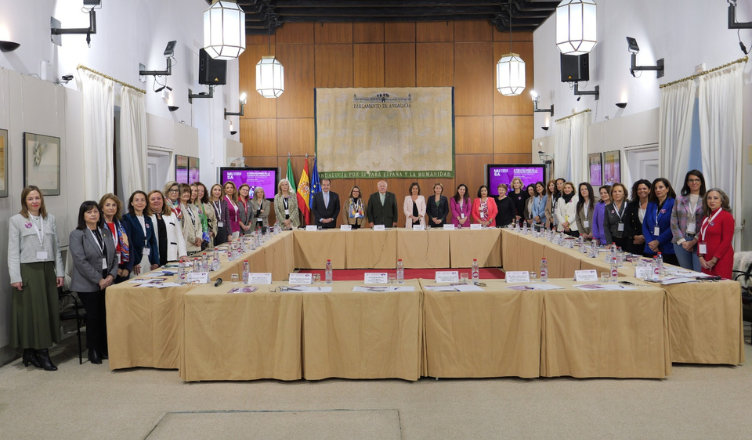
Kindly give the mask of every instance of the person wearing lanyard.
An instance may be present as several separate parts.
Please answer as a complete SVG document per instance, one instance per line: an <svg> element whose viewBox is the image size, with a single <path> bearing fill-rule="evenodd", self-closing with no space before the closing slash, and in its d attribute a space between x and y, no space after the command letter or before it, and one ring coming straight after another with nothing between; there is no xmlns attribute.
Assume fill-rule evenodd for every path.
<svg viewBox="0 0 752 440"><path fill-rule="evenodd" d="M497 186L498 197L494 199L497 208L497 212L495 220L496 227L504 227L514 223L516 216L516 210L514 202L507 196L508 190L508 185L503 183L502 183Z"/></svg>
<svg viewBox="0 0 752 440"><path fill-rule="evenodd" d="M523 218L527 200L529 196L527 192L524 189L524 184L520 177L514 177L511 182L512 187L512 191L508 194L514 203L516 212L516 221L519 223L525 219Z"/></svg>
<svg viewBox="0 0 752 440"><path fill-rule="evenodd" d="M497 208L496 204L493 200L488 198L488 187L485 185L480 185L477 196L473 203L472 212L472 216L476 223L478 223L486 227L496 227L496 220Z"/></svg>
<svg viewBox="0 0 752 440"><path fill-rule="evenodd" d="M249 198L250 186L247 184L241 184L238 188L238 195L237 200L239 223L240 229L239 231L240 235L250 234L254 230L255 226L253 223L253 213L250 212L250 202Z"/></svg>
<svg viewBox="0 0 752 440"><path fill-rule="evenodd" d="M175 215L178 220L182 219L182 214L180 206L179 197L180 196L179 183L175 181L170 181L164 186L163 193L166 199L167 204Z"/></svg>
<svg viewBox="0 0 752 440"><path fill-rule="evenodd" d="M351 190L349 197L345 205L345 210L343 210L344 220L344 225L350 225L354 229L360 229L365 222L365 215L367 211L366 205L362 198L360 189L358 186L354 186Z"/></svg>
<svg viewBox="0 0 752 440"><path fill-rule="evenodd" d="M531 228L535 222L533 210L534 206L533 206L535 195L535 186L532 184L527 186L526 190L525 190L528 196L525 203L524 214L524 220Z"/></svg>
<svg viewBox="0 0 752 440"><path fill-rule="evenodd" d="M671 219L671 214L675 201L675 193L669 181L664 178L657 178L653 182L645 215L642 227L646 243L643 252L644 257L651 258L660 252L664 262L670 264L679 266L671 241L673 236L670 225Z"/></svg>
<svg viewBox="0 0 752 440"><path fill-rule="evenodd" d="M21 212L9 218L8 265L11 285L13 289L10 325L10 347L23 348L23 362L25 367L31 364L38 368L43 368L48 371L54 371L58 369L50 360L48 350L53 344L61 341L59 318L58 288L63 286L65 274L56 229L55 216L47 213L41 191L35 185L23 188L21 195Z"/></svg>
<svg viewBox="0 0 752 440"><path fill-rule="evenodd" d="M123 216L123 220L129 222L131 231L131 256L134 260L133 275L139 275L143 272L156 269L159 265L160 260L157 239L150 217L146 213L147 208L146 193L137 189L130 197L128 203L128 208L129 212Z"/></svg>
<svg viewBox="0 0 752 440"><path fill-rule="evenodd" d="M228 230L228 218L223 217L226 216L228 211L227 208L227 204L223 197L223 190L221 185L216 184L211 187L209 199L211 205L214 211L217 220L216 225L216 233L213 244L215 247L227 242Z"/></svg>
<svg viewBox="0 0 752 440"><path fill-rule="evenodd" d="M714 188L707 191L703 199L703 211L705 215L699 232L698 253L703 273L727 279L732 279L732 272L734 256L734 250L732 246L735 225L735 221L730 211L729 197L720 189Z"/></svg>
<svg viewBox="0 0 752 440"><path fill-rule="evenodd" d="M695 247L698 241L697 235L700 228L700 223L703 217L702 199L706 191L704 176L699 170L693 170L686 173L684 184L681 191L675 202L671 217L672 242L675 253L680 266L689 270L699 271L702 269Z"/></svg>
<svg viewBox="0 0 752 440"><path fill-rule="evenodd" d="M575 221L576 219L577 229L583 239L589 240L593 238L592 231L593 216L595 207L594 192L590 183L584 182L579 185L579 196L576 208Z"/></svg>
<svg viewBox="0 0 752 440"><path fill-rule="evenodd" d="M406 217L405 227L411 229L414 224L425 226L426 202L424 196L420 194L421 190L419 184L416 182L412 182L409 188L408 194L405 198L403 204L403 212Z"/></svg>
<svg viewBox="0 0 752 440"><path fill-rule="evenodd" d="M182 261L188 261L185 241L183 236L180 222L165 201L162 193L157 190L153 190L148 195L149 202L148 213L154 227L157 240L160 260L158 265L163 266L169 262Z"/></svg>
<svg viewBox="0 0 752 440"><path fill-rule="evenodd" d="M546 226L547 221L546 212L546 208L548 205L548 200L549 198L546 193L546 189L543 182L541 180L535 184L535 196L533 199L533 210L532 208L534 224L539 225L541 229Z"/></svg>
<svg viewBox="0 0 752 440"><path fill-rule="evenodd" d="M198 181L191 184L197 188L197 195L194 202L200 214L202 229L202 249L206 249L208 247L213 247L213 240L217 232L216 219L214 211L208 203L208 193L204 184Z"/></svg>
<svg viewBox="0 0 752 440"><path fill-rule="evenodd" d="M182 218L182 231L186 244L186 250L189 255L201 251L202 235L202 230L198 211L194 205L190 203L192 189L188 184L180 184L180 199L181 209L183 213Z"/></svg>
<svg viewBox="0 0 752 440"><path fill-rule="evenodd" d="M640 179L633 184L631 193L631 197L625 214L628 218L625 222L631 230L632 236L632 243L625 249L634 254L643 254L645 245L645 236L641 234L643 231L642 226L647 208L650 191L652 186L651 182L645 179Z"/></svg>
<svg viewBox="0 0 752 440"><path fill-rule="evenodd" d="M614 183L610 191L610 195L611 203L605 206L603 218L603 225L604 241L601 245L608 245L615 243L619 247L626 251L631 249L634 232L626 214L629 210L629 204L627 201L628 194L626 186L620 183Z"/></svg>
<svg viewBox="0 0 752 440"><path fill-rule="evenodd" d="M239 238L240 232L239 209L237 203L237 189L233 181L226 181L223 187L224 195L223 199L226 203L226 211L224 214L224 220L223 222L227 228L228 239L231 235L231 237L235 239Z"/></svg>
<svg viewBox="0 0 752 440"><path fill-rule="evenodd" d="M602 245L607 244L604 227L604 221L606 205L610 203L610 195L611 185L603 185L599 189L600 200L596 204L593 213L592 234L592 238L596 243L598 245Z"/></svg>
<svg viewBox="0 0 752 440"><path fill-rule="evenodd" d="M457 186L456 192L450 201L450 209L452 213L452 222L457 228L469 227L470 223L469 218L472 209L471 200L467 193L467 187L464 183Z"/></svg>
<svg viewBox="0 0 752 440"><path fill-rule="evenodd" d="M562 232L570 236L575 237L579 236L578 228L576 220L577 205L579 200L574 191L574 184L571 182L566 182L563 187L561 196L557 202L556 207L555 215L557 219L557 231Z"/></svg>
<svg viewBox="0 0 752 440"><path fill-rule="evenodd" d="M297 197L291 189L290 181L285 178L280 180L277 186L277 193L274 198L274 208L277 221L280 226L285 230L297 229L300 225Z"/></svg>
<svg viewBox="0 0 752 440"><path fill-rule="evenodd" d="M128 279L133 268L134 263L131 257L130 246L130 240L131 232L129 223L122 221L122 211L123 205L119 198L113 194L108 193L101 198L98 206L103 215L104 224L108 229L114 238L114 242L116 257L118 261L118 269L114 284L118 284Z"/></svg>
<svg viewBox="0 0 752 440"><path fill-rule="evenodd" d="M265 232L268 226L268 218L270 210L270 202L265 198L265 194L263 188L259 186L254 191L253 196L249 205L249 214L253 216L253 224L250 228L260 229Z"/></svg>
<svg viewBox="0 0 752 440"><path fill-rule="evenodd" d="M426 212L428 219L428 224L432 227L442 227L446 222L449 211L449 204L447 198L443 194L443 185L439 182L434 184L433 189L434 195L427 200Z"/></svg>
<svg viewBox="0 0 752 440"><path fill-rule="evenodd" d="M103 227L103 217L98 204L94 201L84 201L79 209L77 228L70 233L69 240L69 250L72 257L73 265L71 276L70 290L77 292L86 311L86 331L89 361L94 364L101 364L103 359L108 359L105 296L105 289L112 284L118 274L118 262L114 242L114 238L109 229Z"/></svg>

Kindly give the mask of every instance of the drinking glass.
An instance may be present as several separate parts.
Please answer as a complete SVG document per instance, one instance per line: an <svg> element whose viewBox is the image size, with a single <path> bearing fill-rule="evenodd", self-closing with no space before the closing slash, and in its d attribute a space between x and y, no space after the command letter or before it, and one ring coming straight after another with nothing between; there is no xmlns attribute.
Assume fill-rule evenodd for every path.
<svg viewBox="0 0 752 440"><path fill-rule="evenodd" d="M466 272L462 272L460 275L460 279L463 285L464 284L468 284L468 273Z"/></svg>
<svg viewBox="0 0 752 440"><path fill-rule="evenodd" d="M388 280L389 284L393 284L396 283L396 274L389 274L388 276Z"/></svg>
<svg viewBox="0 0 752 440"><path fill-rule="evenodd" d="M313 283L319 283L321 280L321 275L318 273L314 273L312 277L312 278Z"/></svg>
<svg viewBox="0 0 752 440"><path fill-rule="evenodd" d="M239 279L239 277L237 273L233 273L232 275L231 273L231 283L236 284L238 283Z"/></svg>
<svg viewBox="0 0 752 440"><path fill-rule="evenodd" d="M600 273L601 277L601 282L604 283L608 283L610 279L610 273L608 272L602 272Z"/></svg>
<svg viewBox="0 0 752 440"><path fill-rule="evenodd" d="M532 283L536 282L537 278L537 272L533 271L530 271L529 274L529 278L531 283Z"/></svg>

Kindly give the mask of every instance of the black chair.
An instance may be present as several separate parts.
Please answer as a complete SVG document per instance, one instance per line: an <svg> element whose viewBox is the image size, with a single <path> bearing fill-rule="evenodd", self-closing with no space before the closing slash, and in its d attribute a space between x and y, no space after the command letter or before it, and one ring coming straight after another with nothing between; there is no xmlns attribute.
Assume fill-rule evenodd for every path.
<svg viewBox="0 0 752 440"><path fill-rule="evenodd" d="M733 279L740 282L742 286L741 298L744 309L743 310L743 321L752 322L752 312L749 307L752 307L752 264L750 264L745 271L733 270L732 273ZM752 344L752 340L747 343Z"/></svg>
<svg viewBox="0 0 752 440"><path fill-rule="evenodd" d="M60 321L69 320L75 320L77 327L77 333L79 356L79 361L82 365L82 357L81 328L83 324L85 327L86 319L86 312L79 300L71 291L64 291L62 287L58 288L59 296L59 301L62 301L67 298L71 300L71 304L66 307L60 309Z"/></svg>

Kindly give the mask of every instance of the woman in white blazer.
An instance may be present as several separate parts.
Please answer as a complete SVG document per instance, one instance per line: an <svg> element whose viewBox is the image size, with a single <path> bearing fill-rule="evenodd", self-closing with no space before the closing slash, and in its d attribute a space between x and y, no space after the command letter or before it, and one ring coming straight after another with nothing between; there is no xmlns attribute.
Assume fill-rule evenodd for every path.
<svg viewBox="0 0 752 440"><path fill-rule="evenodd" d="M563 192L556 205L557 231L562 232L568 235L575 237L579 236L576 221L576 207L579 199L575 193L574 184L570 182L566 182L563 187Z"/></svg>
<svg viewBox="0 0 752 440"><path fill-rule="evenodd" d="M165 196L159 190L153 190L148 195L148 208L150 217L156 233L159 248L160 262L160 266L164 266L168 262L172 262L180 260L187 260L187 256L185 240L182 233L180 222L175 214L171 209L169 204L165 203Z"/></svg>
<svg viewBox="0 0 752 440"><path fill-rule="evenodd" d="M181 224L182 232L186 245L186 249L189 255L196 253L201 251L201 246L203 233L200 216L197 206L191 203L190 200L195 198L196 194L192 194L192 192L197 192L197 189L192 189L190 185L184 184L180 184L180 206L182 214Z"/></svg>
<svg viewBox="0 0 752 440"><path fill-rule="evenodd" d="M403 211L406 217L406 228L412 228L413 224L419 224L425 226L426 203L423 195L420 195L420 188L417 182L415 182L410 185L409 191L410 195L406 196L403 205Z"/></svg>

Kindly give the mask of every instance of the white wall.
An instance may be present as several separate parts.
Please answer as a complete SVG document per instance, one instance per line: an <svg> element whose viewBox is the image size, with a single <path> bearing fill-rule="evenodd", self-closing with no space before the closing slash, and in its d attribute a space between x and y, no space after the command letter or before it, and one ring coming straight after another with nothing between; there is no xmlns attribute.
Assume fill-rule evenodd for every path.
<svg viewBox="0 0 752 440"><path fill-rule="evenodd" d="M590 152L601 152L658 142L658 109L660 102L660 85L692 75L696 66L705 62L707 70L744 57L738 45L737 31L727 29L727 2L702 0L598 0L598 43L590 55L590 82L580 84L580 89L589 91L600 85L600 99L596 102L592 96L583 96L578 103L568 83L560 83L559 51L555 44L555 15L548 19L534 34L534 85L540 97L539 108L547 108L553 103L557 112L552 119L545 113L535 115L534 154L542 141L553 150L553 139L555 135L555 120L586 109L592 109ZM752 167L748 158L752 133L752 62L745 67L744 108L744 188L752 188ZM665 58L665 77L658 79L655 72L644 71L634 78L629 74L630 56L627 50L626 36L635 37L640 47L637 65L655 65L657 58ZM743 212L735 212L736 222L752 221L752 191L747 191L744 196ZM737 22L752 21L752 2L738 2ZM743 231L743 249L752 249L752 224ZM752 30L742 30L740 34L748 48L752 47ZM616 107L614 103L627 101L629 105L623 110ZM622 170L627 161L622 153ZM547 125L551 127L547 132L540 127Z"/></svg>

